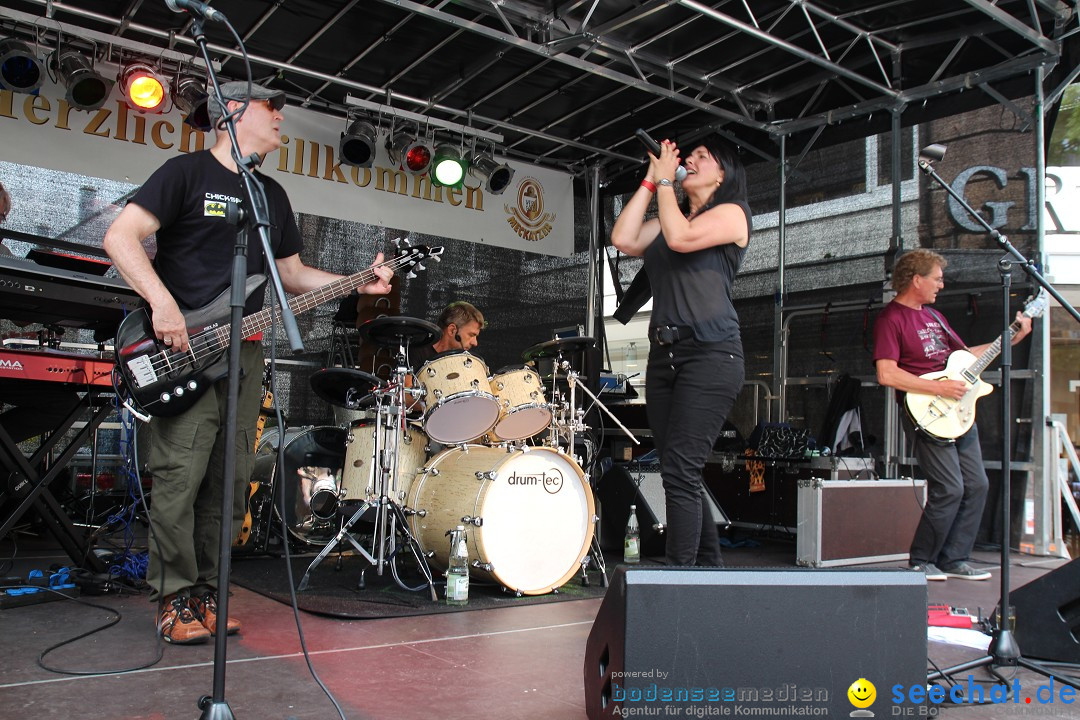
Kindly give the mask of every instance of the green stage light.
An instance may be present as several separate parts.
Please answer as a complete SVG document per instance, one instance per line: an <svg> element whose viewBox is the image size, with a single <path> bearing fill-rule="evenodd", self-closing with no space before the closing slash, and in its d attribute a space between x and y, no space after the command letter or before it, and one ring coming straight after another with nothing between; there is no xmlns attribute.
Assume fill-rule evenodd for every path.
<svg viewBox="0 0 1080 720"><path fill-rule="evenodd" d="M435 185L458 188L462 185L467 168L467 164L462 158L460 151L457 146L449 144L443 144L436 147L434 158L432 162L432 181Z"/></svg>

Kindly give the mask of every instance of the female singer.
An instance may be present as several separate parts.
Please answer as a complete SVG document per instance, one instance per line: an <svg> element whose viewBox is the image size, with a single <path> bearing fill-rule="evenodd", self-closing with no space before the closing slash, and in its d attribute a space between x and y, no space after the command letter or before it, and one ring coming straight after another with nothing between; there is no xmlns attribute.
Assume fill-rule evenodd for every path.
<svg viewBox="0 0 1080 720"><path fill-rule="evenodd" d="M747 249L751 226L745 171L733 148L711 136L697 145L685 159L686 176L682 182L688 205L680 209L673 184L681 153L673 142L663 141L659 157L651 155L647 175L619 216L612 230L611 243L625 254L644 257L644 267L652 288L653 304L649 331L650 349L646 381L647 414L660 461L668 521L666 555L669 566L720 566L722 562L716 525L704 496L703 468L744 381L744 363L738 317L731 299L732 284ZM659 216L645 221L643 217L655 193Z"/></svg>

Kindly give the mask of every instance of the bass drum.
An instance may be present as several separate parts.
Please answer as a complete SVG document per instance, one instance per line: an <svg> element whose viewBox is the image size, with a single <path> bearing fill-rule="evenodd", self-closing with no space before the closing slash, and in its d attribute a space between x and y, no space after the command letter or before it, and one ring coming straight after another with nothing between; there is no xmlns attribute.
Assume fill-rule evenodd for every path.
<svg viewBox="0 0 1080 720"><path fill-rule="evenodd" d="M471 576L494 581L511 590L528 596L548 593L562 586L579 570L593 539L595 507L592 492L579 465L557 450L538 447L510 452L505 449L470 444L463 448L450 448L433 457L417 476L408 494L408 506L417 513L409 516L410 528L424 551L433 553L432 565L445 570L449 562L449 541L445 534L459 525L465 525Z"/></svg>
<svg viewBox="0 0 1080 720"><path fill-rule="evenodd" d="M346 431L343 427L295 427L284 434L284 467L278 467L278 433L267 430L261 439L255 461L252 480L268 491L260 494L266 500L276 497L276 492L284 492L286 512L285 520L289 534L307 544L322 546L332 539L339 529L338 510L341 498L341 483L345 454ZM272 513L261 513L265 517L273 517L275 524L281 521L278 503L274 499Z"/></svg>

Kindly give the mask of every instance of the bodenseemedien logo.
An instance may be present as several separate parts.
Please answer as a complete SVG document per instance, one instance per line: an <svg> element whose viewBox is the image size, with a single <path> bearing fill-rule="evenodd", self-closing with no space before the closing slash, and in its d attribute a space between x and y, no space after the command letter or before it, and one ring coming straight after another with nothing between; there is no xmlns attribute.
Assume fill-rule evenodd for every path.
<svg viewBox="0 0 1080 720"><path fill-rule="evenodd" d="M850 685L847 692L848 699L855 708L849 715L852 717L873 717L876 715L872 711L868 709L873 704L877 697L876 688L873 683L864 678L860 678Z"/></svg>

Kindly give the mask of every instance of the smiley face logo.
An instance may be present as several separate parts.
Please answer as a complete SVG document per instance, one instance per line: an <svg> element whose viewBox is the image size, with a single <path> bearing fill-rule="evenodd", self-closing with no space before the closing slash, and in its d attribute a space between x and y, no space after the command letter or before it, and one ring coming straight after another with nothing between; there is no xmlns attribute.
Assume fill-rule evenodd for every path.
<svg viewBox="0 0 1080 720"><path fill-rule="evenodd" d="M863 710L873 704L876 698L876 688L871 682L864 678L858 678L848 689L847 694L849 700L854 707Z"/></svg>

